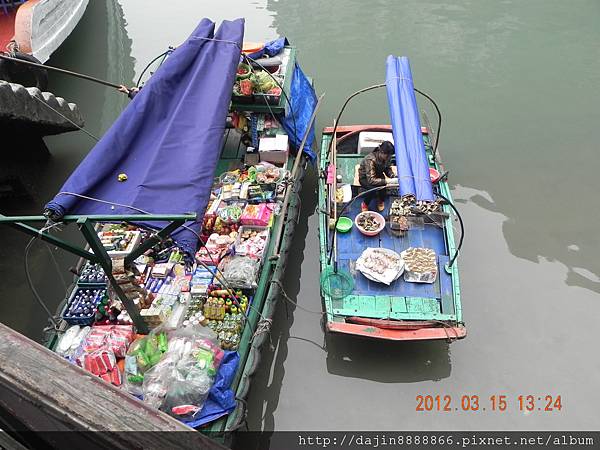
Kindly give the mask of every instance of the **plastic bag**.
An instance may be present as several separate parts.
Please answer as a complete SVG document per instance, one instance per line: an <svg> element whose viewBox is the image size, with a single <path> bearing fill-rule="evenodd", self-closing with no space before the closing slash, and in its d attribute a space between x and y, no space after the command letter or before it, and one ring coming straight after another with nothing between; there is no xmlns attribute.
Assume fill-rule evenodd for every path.
<svg viewBox="0 0 600 450"><path fill-rule="evenodd" d="M143 384L143 392L144 402L177 418L191 418L201 410L203 404L207 397L224 354L218 343L217 336L211 329L197 325L169 332L169 349L162 359L153 367L145 373Z"/></svg>
<svg viewBox="0 0 600 450"><path fill-rule="evenodd" d="M235 256L231 258L224 260L220 268L228 284L232 287L238 289L255 289L257 286L257 278L260 266L260 261L250 257L244 256Z"/></svg>
<svg viewBox="0 0 600 450"><path fill-rule="evenodd" d="M125 357L124 383L126 390L130 393L139 397L143 394L142 386L144 381L145 373L161 361L162 357L168 351L168 335L165 327L157 327L148 335L134 341L130 346Z"/></svg>
<svg viewBox="0 0 600 450"><path fill-rule="evenodd" d="M69 328L61 337L56 347L56 353L65 357L69 357L73 355L80 346L82 341L84 340L91 329L89 326L83 327L83 328L78 325L74 325Z"/></svg>

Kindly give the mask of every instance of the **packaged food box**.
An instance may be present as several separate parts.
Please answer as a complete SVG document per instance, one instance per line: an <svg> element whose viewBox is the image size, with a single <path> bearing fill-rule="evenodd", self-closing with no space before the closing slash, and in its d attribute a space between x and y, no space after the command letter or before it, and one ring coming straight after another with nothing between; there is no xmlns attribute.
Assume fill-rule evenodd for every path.
<svg viewBox="0 0 600 450"><path fill-rule="evenodd" d="M263 226L242 226L239 231L236 243L235 244L235 254L240 255L252 256L260 259L263 257L268 246L270 234L270 228Z"/></svg>
<svg viewBox="0 0 600 450"><path fill-rule="evenodd" d="M250 204L246 206L239 222L243 225L251 225L268 226L272 215L272 211L273 207L271 203L263 203L259 204L253 205Z"/></svg>

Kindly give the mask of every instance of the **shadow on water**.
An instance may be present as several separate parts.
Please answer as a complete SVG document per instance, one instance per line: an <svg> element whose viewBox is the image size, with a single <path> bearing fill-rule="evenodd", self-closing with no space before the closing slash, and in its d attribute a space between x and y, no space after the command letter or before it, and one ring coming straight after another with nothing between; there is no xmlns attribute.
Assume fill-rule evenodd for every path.
<svg viewBox="0 0 600 450"><path fill-rule="evenodd" d="M263 348L261 358L260 372L254 377L251 390L261 395L250 395L248 400L249 416L251 423L247 424L251 430L273 430L275 425L274 414L278 406L281 388L285 374L284 364L288 355L288 340L297 338L302 339L306 338L291 336L290 330L294 322L295 305L291 303L282 296L278 302L270 335L270 341ZM309 227L308 220L314 213L317 203L317 197L315 189L316 181L315 170L308 168L301 192L302 207L287 262L283 283L285 291L292 301L296 302L300 291L302 267L305 255L305 243ZM306 339L320 348L322 343ZM244 444L249 446L249 441Z"/></svg>
<svg viewBox="0 0 600 450"><path fill-rule="evenodd" d="M330 374L353 378L359 378L384 383L409 383L429 380L436 381L449 377L451 373L451 362L449 344L445 342L425 342L421 343L407 342L394 342L365 339L327 333L326 337L327 347L327 369Z"/></svg>
<svg viewBox="0 0 600 450"><path fill-rule="evenodd" d="M75 30L46 64L91 75L102 79L126 83L130 83L134 76L133 61L131 54L131 40L127 37L123 12L119 3L111 1L92 1ZM20 161L3 156L2 168L10 167L13 176L19 179L27 191L27 195L0 200L0 212L6 215L40 215L44 205L58 190L69 175L96 142L82 132L72 132L63 135L47 137L45 141L50 153L48 157ZM4 275L0 287L0 298L4 299L0 308L2 322L36 340L40 339L42 330L47 320L45 314L36 302L27 284L24 269L24 249L30 238L21 232L3 226L0 236L0 272ZM59 74L49 73L49 90L69 101L77 104L86 122L85 128L99 137L115 119L126 103L126 97L99 85ZM36 242L32 245L28 260L33 283L52 312L62 299L65 291L45 245ZM52 250L60 268L61 274L67 281L70 277L67 270L75 261L75 257L62 251ZM77 243L78 233L68 228L60 234L63 239ZM18 142L10 142L13 154L22 152Z"/></svg>

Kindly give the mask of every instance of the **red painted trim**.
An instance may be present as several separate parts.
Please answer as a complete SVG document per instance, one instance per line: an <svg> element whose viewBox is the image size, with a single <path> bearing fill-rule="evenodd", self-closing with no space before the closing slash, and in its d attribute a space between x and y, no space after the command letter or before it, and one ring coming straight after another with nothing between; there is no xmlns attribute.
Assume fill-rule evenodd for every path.
<svg viewBox="0 0 600 450"><path fill-rule="evenodd" d="M338 126L336 132L337 133L344 134L349 132L353 132L360 131L377 128L390 130L392 129L391 125L350 125L346 126ZM334 127L326 127L322 130L324 134L329 134L333 133ZM423 126L421 130L423 134L428 134L428 128Z"/></svg>
<svg viewBox="0 0 600 450"><path fill-rule="evenodd" d="M0 51L5 51L8 49L6 47L14 37L16 11L10 11L9 14L5 14L2 12L0 12Z"/></svg>
<svg viewBox="0 0 600 450"><path fill-rule="evenodd" d="M32 52L32 21L35 8L41 0L31 0L18 7L15 24L15 39L19 46L20 52L31 54Z"/></svg>
<svg viewBox="0 0 600 450"><path fill-rule="evenodd" d="M355 316L345 318L346 322L362 325L371 326L379 328L403 330L412 330L414 329L440 327L439 323L428 321L405 321L370 318Z"/></svg>
<svg viewBox="0 0 600 450"><path fill-rule="evenodd" d="M354 132L377 128L385 129L390 130L392 129L391 125L349 125L345 126L338 126L336 130L336 134L344 134L350 132ZM326 127L322 130L324 134L329 134L333 133L333 127Z"/></svg>
<svg viewBox="0 0 600 450"><path fill-rule="evenodd" d="M460 326L449 328L442 327L432 328L422 328L415 330L396 330L379 328L371 326L360 325L341 322L327 322L327 329L332 332L385 340L402 341L418 341L456 339L463 339L467 335L466 327Z"/></svg>

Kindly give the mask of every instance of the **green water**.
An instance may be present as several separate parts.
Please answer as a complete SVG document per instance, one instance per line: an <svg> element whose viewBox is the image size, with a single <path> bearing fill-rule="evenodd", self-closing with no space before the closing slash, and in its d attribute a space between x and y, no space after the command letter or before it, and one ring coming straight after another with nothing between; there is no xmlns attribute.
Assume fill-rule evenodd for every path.
<svg viewBox="0 0 600 450"><path fill-rule="evenodd" d="M318 119L318 130L330 124L346 96L357 89L383 81L386 55L409 55L416 87L435 97L444 115L440 147L466 227L466 240L460 260L463 314L470 335L458 343L394 344L322 336L320 317L280 302L272 332L272 349L266 348L250 394L248 420L251 429L281 430L324 429L598 429L596 406L600 401L599 362L595 345L600 294L597 175L600 171L596 133L600 117L597 101L600 95L600 3L592 0L529 0L415 1L371 0L212 2L125 0L118 2L92 1L80 25L48 63L129 84L151 58L184 39L202 16L221 19L246 16L248 41L285 35L298 47L300 63L326 97ZM12 230L4 230L0 239L2 321L37 339L45 320L25 284L22 253L26 240ZM303 212L286 277L286 292L306 309L320 309L315 178L308 177L303 193ZM53 157L36 170L34 200L26 204L2 206L2 210L35 213L60 187L64 180L94 143L82 132L46 139ZM111 90L56 76L51 78L56 93L79 104L91 132L101 136L127 101ZM30 257L34 281L50 304L57 304L62 288L45 248L35 245ZM415 412L416 395L452 395L456 404L462 395L479 395L488 411ZM343 123L387 123L388 117L384 91L360 98L347 111ZM559 412L519 413L517 395L562 395L563 409ZM489 411L490 395L508 395L508 410L502 413ZM60 266L72 264L72 258L58 254Z"/></svg>

